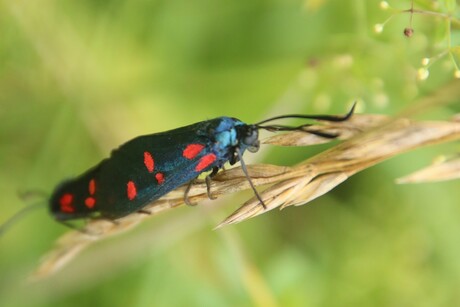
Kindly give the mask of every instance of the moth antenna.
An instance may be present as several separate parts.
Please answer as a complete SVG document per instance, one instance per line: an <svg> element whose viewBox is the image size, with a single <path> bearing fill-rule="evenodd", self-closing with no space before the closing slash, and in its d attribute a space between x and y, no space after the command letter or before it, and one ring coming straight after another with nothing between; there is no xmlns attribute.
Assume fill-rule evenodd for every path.
<svg viewBox="0 0 460 307"><path fill-rule="evenodd" d="M19 220L35 209L42 207L47 204L45 203L47 202L41 201L40 202L33 204L27 206L23 208L16 213L10 218L0 226L0 237L13 225Z"/></svg>
<svg viewBox="0 0 460 307"><path fill-rule="evenodd" d="M247 170L246 165L243 159L239 148L237 146L236 150L238 157L240 161L242 170L257 198L264 209L267 209L267 207L259 194L252 181L249 175Z"/></svg>
<svg viewBox="0 0 460 307"><path fill-rule="evenodd" d="M266 129L270 127L272 126L260 126L260 125L271 121L288 118L297 118L306 119L321 120L335 122L339 122L348 120L353 114L356 106L356 102L354 102L350 110L347 114L341 116L325 115L313 115L293 114L283 115L270 118L259 122L254 125L258 128Z"/></svg>

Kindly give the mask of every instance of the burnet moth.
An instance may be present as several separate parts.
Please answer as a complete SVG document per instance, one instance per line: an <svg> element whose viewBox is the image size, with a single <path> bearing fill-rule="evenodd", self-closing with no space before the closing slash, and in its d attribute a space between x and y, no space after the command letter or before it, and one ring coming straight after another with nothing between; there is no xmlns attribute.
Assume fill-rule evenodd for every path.
<svg viewBox="0 0 460 307"><path fill-rule="evenodd" d="M112 220L137 212L141 212L146 205L178 187L191 182L204 172L211 172L206 178L208 182L227 162L232 165L240 161L242 169L262 206L265 206L247 173L243 158L244 151L255 152L259 149L259 130L276 131L302 131L333 139L335 135L306 129L312 124L305 124L298 126L267 124L277 120L293 118L339 122L348 120L353 115L355 104L350 111L343 116L290 114L270 118L254 124L247 124L235 118L221 117L196 123L183 127L163 132L136 137L112 151L111 155L79 176L61 183L54 191L49 201L50 212L56 220L65 223L66 221L83 218L102 218ZM188 203L187 189L183 199Z"/></svg>

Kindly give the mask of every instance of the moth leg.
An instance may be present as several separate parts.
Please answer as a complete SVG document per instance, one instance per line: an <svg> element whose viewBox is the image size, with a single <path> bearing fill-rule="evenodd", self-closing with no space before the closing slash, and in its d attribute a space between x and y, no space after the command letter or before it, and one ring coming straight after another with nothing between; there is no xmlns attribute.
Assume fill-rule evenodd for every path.
<svg viewBox="0 0 460 307"><path fill-rule="evenodd" d="M189 206L196 206L196 203L194 203L190 202L188 195L190 191L192 185L195 181L196 180L191 180L188 184L186 189L184 193L184 203Z"/></svg>
<svg viewBox="0 0 460 307"><path fill-rule="evenodd" d="M211 183L212 177L213 177L218 173L219 169L218 167L214 167L212 170L212 171L207 177L206 175L205 182L206 182L207 194L208 198L212 200L217 199L217 197L214 197L211 193Z"/></svg>
<svg viewBox="0 0 460 307"><path fill-rule="evenodd" d="M93 220L102 220L110 222L115 225L119 225L121 223L118 221L108 217L101 216L99 217L93 218Z"/></svg>
<svg viewBox="0 0 460 307"><path fill-rule="evenodd" d="M145 215L151 215L151 211L143 209L139 210L138 209L137 213Z"/></svg>
<svg viewBox="0 0 460 307"><path fill-rule="evenodd" d="M206 177L211 177L211 178L213 177L218 173L219 169L218 167L213 167L212 172Z"/></svg>
<svg viewBox="0 0 460 307"><path fill-rule="evenodd" d="M56 221L63 225L73 230L75 230L84 234L91 234L88 232L83 228L77 226L73 224L66 221L58 220Z"/></svg>
<svg viewBox="0 0 460 307"><path fill-rule="evenodd" d="M61 221L61 223L65 224L67 226L69 226L84 234L96 237L97 237L102 234L98 232L92 232L86 229L86 226L82 228L76 228L74 225L70 226L71 225L72 224L64 222ZM99 217L94 217L89 219L89 220L102 221L106 221L111 223L115 226L121 225L120 224L120 222L114 219L107 217L101 216L97 216ZM70 224L70 225L69 225L66 224Z"/></svg>
<svg viewBox="0 0 460 307"><path fill-rule="evenodd" d="M206 182L207 194L208 198L212 200L217 199L217 197L213 196L211 193L211 180L212 180L210 175L208 175L207 177L206 175L205 182Z"/></svg>
<svg viewBox="0 0 460 307"><path fill-rule="evenodd" d="M94 236L98 236L98 234L88 231L85 226L80 227L73 224L69 222L65 221L57 221L61 224L71 229L79 232L85 235ZM109 219L105 219L105 218L103 219L111 222L116 225L120 224L116 221Z"/></svg>

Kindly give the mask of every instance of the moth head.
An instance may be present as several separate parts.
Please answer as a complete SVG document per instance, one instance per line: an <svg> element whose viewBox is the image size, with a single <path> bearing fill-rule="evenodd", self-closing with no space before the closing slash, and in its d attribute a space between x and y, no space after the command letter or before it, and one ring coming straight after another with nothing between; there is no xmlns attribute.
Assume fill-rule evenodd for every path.
<svg viewBox="0 0 460 307"><path fill-rule="evenodd" d="M240 141L240 147L246 149L250 152L256 152L259 150L260 146L259 138L258 129L255 125L242 125L237 131L238 138Z"/></svg>

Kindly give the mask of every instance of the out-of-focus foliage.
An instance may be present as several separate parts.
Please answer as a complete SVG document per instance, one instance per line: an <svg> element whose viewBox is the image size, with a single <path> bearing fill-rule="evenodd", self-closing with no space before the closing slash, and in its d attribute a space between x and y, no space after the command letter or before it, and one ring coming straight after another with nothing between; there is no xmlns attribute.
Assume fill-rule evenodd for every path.
<svg viewBox="0 0 460 307"><path fill-rule="evenodd" d="M444 17L419 14L413 15L414 36L406 38L402 30L409 26L410 15L397 13L396 9L409 9L411 1L388 1L395 9L382 10L378 1L286 1L158 0L108 1L4 0L0 2L0 164L1 222L33 200L19 201L16 192L36 189L49 193L61 180L78 174L108 155L111 149L137 135L165 130L225 114L251 122L282 113L343 113L352 101L358 100L360 112L393 114L417 104L418 100L453 80L455 53L430 62L429 78L420 82L417 77L424 58L432 58L459 43L455 23L449 31ZM49 279L30 284L23 282L41 257L67 229L52 220L43 209L25 218L0 239L0 306L183 306L339 306L354 305L451 306L460 304L460 241L460 211L458 182L398 186L393 180L425 165L437 154L456 151L456 145L444 145L406 154L357 175L335 190L307 206L273 212L247 222L212 232L211 228L252 194L239 194L222 200L206 202L195 208L182 207L150 220L134 231L91 247L62 271ZM248 154L246 160L290 165L329 146L293 149L265 147L259 154ZM455 1L417 1L414 7L458 16ZM426 119L447 119L459 109L458 102L419 115ZM374 27L392 16L379 35L374 32Z"/></svg>

